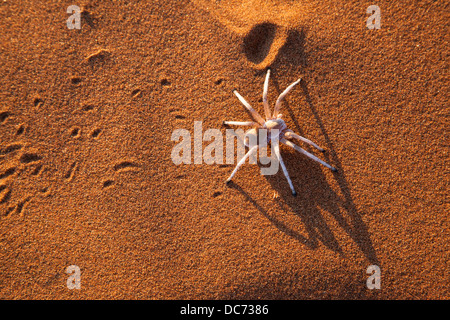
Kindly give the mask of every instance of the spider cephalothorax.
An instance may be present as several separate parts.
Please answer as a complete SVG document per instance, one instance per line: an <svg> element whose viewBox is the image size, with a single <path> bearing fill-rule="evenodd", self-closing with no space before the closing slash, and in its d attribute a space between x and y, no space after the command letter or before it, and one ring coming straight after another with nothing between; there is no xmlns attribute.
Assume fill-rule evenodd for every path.
<svg viewBox="0 0 450 320"><path fill-rule="evenodd" d="M252 141L256 142L256 141L264 143L266 146L273 139L283 137L287 129L285 122L281 119L281 115L279 115L279 118L274 120L269 120L265 122L262 126L257 125L253 128L246 131L244 138L244 142L245 146L250 147ZM261 137L260 133L260 129L265 129L266 132L265 137Z"/></svg>
<svg viewBox="0 0 450 320"><path fill-rule="evenodd" d="M250 113L254 121L238 122L240 121L224 121L225 125L253 126L253 128L247 131L244 138L244 144L251 148L239 162L227 180L227 184L233 177L239 168L253 152L257 150L259 144L250 145L250 140L261 142L258 138L259 129L267 129L267 141L262 141L268 143L276 137L278 141L291 147L327 167L333 171L337 171L336 169L307 151L301 148L292 142L285 139L296 139L306 143L314 147L323 152L324 150L310 140L296 134L290 130L282 119L282 115L278 113L282 101L292 88L302 80L299 79L290 85L279 95L274 108L273 114L271 114L267 98L268 90L268 85L270 74L270 69L268 69L264 83L263 96L263 102L265 114L265 119L261 117L259 113L255 111L247 101L234 89L233 92ZM283 172L287 179L293 195L296 196L296 192L291 181L288 173L281 156L278 143L273 146L275 154L282 168Z"/></svg>

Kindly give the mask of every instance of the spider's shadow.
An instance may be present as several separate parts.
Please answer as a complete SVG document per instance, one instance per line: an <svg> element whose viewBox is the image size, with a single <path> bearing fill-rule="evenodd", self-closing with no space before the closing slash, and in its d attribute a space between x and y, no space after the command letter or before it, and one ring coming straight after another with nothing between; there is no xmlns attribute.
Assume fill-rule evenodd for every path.
<svg viewBox="0 0 450 320"><path fill-rule="evenodd" d="M289 147L282 147L282 153L283 159L297 192L298 196L293 198L287 182L281 170L275 175L265 177L282 199L281 201L276 200L281 211L288 212L295 212L306 229L307 235L303 235L296 231L293 227L270 214L247 193L240 187L232 182L230 186L242 194L267 218L279 229L312 249L317 248L319 241L333 251L343 254L342 250L336 238L322 215L321 210L325 211L331 215L337 223L350 237L357 245L369 261L373 264L379 264L367 227L363 221L353 201L343 168L325 128L312 102L306 83L302 81L301 86L307 103L326 141L326 153L319 153L300 143L301 147L316 155L337 168L339 172L333 173L338 186L340 195L329 185L322 170L329 170L308 158L296 152L283 152L283 149L287 151ZM282 107L287 111L295 125L294 131L302 135L302 131L292 112L289 103L285 100ZM275 79L271 79L279 93L279 87Z"/></svg>

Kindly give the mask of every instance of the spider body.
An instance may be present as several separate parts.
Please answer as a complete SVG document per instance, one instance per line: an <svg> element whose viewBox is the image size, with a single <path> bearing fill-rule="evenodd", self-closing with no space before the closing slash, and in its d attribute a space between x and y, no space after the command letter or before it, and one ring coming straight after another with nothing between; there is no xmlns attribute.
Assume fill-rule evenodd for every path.
<svg viewBox="0 0 450 320"><path fill-rule="evenodd" d="M244 144L250 149L238 163L234 170L226 182L229 183L241 165L245 163L246 159L262 145L266 146L273 139L278 138L277 140L305 155L315 161L320 163L333 171L338 170L295 144L288 139L295 139L308 144L323 152L324 150L313 142L303 137L296 134L287 127L286 123L282 119L282 115L278 113L282 101L289 91L299 83L302 79L299 79L287 87L279 96L276 102L273 113L271 114L267 98L268 90L268 85L270 74L270 69L268 69L264 83L263 96L263 102L265 114L265 120L259 113L255 111L249 103L234 89L233 92L250 113L254 121L238 122L240 121L224 121L224 125L253 126L253 128L246 131L244 138ZM291 189L293 196L297 195L281 156L278 144L273 144L275 154L280 164ZM261 140L259 129L267 129L265 140ZM258 142L260 143L251 145L250 141L254 143Z"/></svg>
<svg viewBox="0 0 450 320"><path fill-rule="evenodd" d="M248 130L245 134L244 138L244 142L245 146L250 147L250 142L252 141L259 142L259 144L267 145L274 138L279 138L283 136L287 128L285 122L279 117L278 119L266 121L262 126L257 126L253 128ZM267 133L266 137L261 137L259 133L259 129L266 129ZM273 131L274 129L278 130L277 132Z"/></svg>

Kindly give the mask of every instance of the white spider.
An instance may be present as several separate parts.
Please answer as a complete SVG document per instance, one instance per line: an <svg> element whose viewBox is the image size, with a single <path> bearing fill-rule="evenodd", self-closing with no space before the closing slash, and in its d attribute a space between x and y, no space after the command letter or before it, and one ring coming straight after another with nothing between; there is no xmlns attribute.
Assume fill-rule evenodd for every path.
<svg viewBox="0 0 450 320"><path fill-rule="evenodd" d="M245 132L244 142L245 146L249 147L249 141L260 141L258 140L251 140L250 135L252 139L257 139L258 129L268 129L267 142L269 143L272 137L271 132L272 129L278 129L278 137L280 142L294 149L334 171L338 170L315 156L288 140L293 138L304 142L314 147L323 152L325 151L310 140L296 134L286 126L285 122L281 119L282 115L278 113L282 101L292 88L300 82L301 78L290 85L281 93L276 102L273 114L271 115L267 98L268 90L268 85L270 74L270 69L268 69L264 83L263 96L263 102L265 114L265 121L252 107L235 89L233 92L250 113L256 122L252 121L243 122L235 121L224 121L224 125L251 126L255 127ZM274 152L280 164L294 196L297 195L281 156L278 144L273 144ZM239 161L237 165L226 182L229 183L238 170L245 162L250 155L258 149L258 143L250 148L243 158Z"/></svg>

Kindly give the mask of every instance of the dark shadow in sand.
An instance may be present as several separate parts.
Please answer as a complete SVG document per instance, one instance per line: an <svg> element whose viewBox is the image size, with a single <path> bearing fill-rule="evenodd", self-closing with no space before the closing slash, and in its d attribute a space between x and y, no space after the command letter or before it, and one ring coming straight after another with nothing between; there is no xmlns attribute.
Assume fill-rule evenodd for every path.
<svg viewBox="0 0 450 320"><path fill-rule="evenodd" d="M238 191L256 208L281 231L302 243L312 249L317 248L319 240L330 249L341 254L342 250L339 245L332 232L318 210L313 210L316 212L308 212L301 210L296 210L296 213L300 219L298 223L302 223L306 227L307 235L303 235L289 226L289 224L282 221L271 214L255 201L250 195L234 182L230 182L228 186L235 189ZM293 202L288 198L293 196L289 190L288 194L281 196L287 200L285 203ZM278 174L268 179L272 184L274 179L281 179ZM280 210L287 211L287 208L280 204L279 205ZM280 195L283 192L279 191Z"/></svg>
<svg viewBox="0 0 450 320"><path fill-rule="evenodd" d="M328 204L327 212L330 212L339 224L348 234L352 238L369 261L374 264L379 264L370 236L368 229L361 217L361 213L359 213L354 203L341 161L336 153L333 143L330 138L317 111L312 102L308 89L307 80L302 80L301 87L308 106L321 130L326 142L325 147L326 151L323 155L323 159L337 168L339 172L333 173L334 177L338 184L343 197L337 196L334 192L330 194L330 201L324 201L324 208ZM284 105L290 110L289 104L287 103ZM339 211L338 204L342 209Z"/></svg>
<svg viewBox="0 0 450 320"><path fill-rule="evenodd" d="M272 66L275 70L277 65L291 65L296 67L300 66L303 68L307 67L307 62L306 57L304 51L306 39L305 31L301 30L299 31L294 29L288 31L288 35L285 43L278 53L277 57Z"/></svg>
<svg viewBox="0 0 450 320"><path fill-rule="evenodd" d="M256 64L261 63L265 59L269 52L274 39L277 26L271 23L263 23L254 27L244 39L243 46L244 52L248 60Z"/></svg>
<svg viewBox="0 0 450 320"><path fill-rule="evenodd" d="M93 30L96 26L96 20L93 16L91 12L90 12L85 8L83 8L81 12L81 15L82 21L89 25Z"/></svg>

